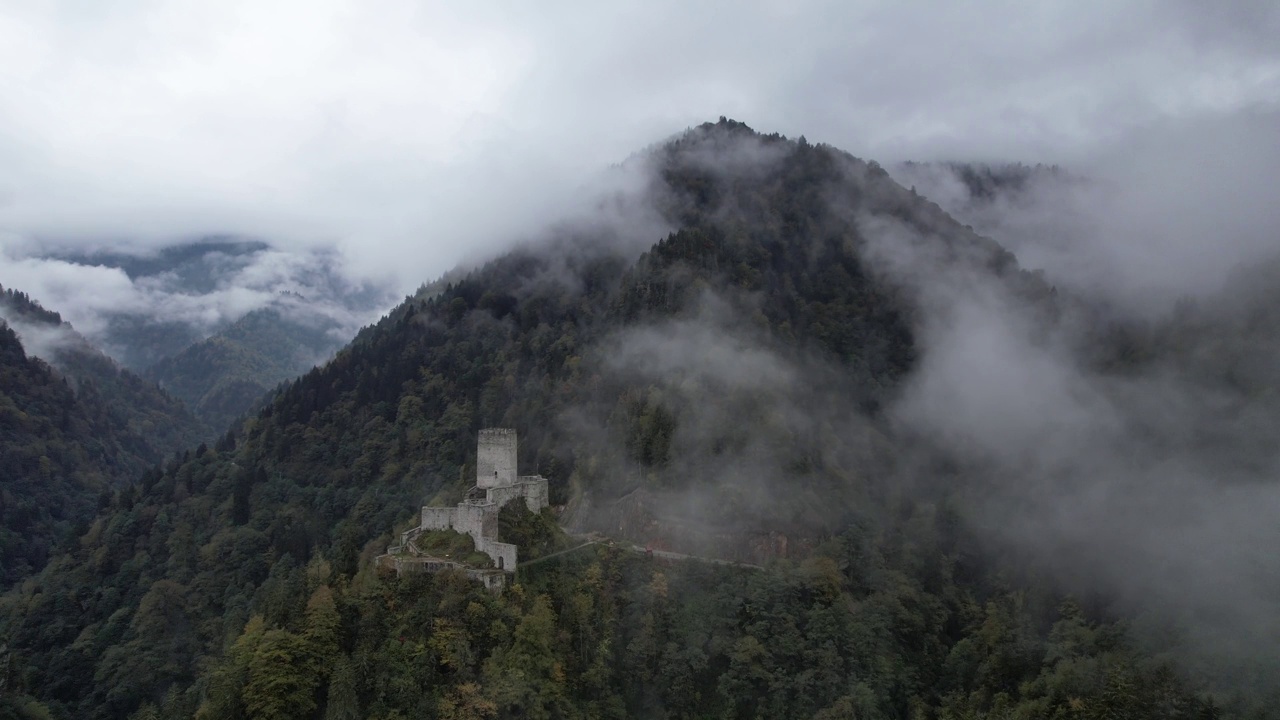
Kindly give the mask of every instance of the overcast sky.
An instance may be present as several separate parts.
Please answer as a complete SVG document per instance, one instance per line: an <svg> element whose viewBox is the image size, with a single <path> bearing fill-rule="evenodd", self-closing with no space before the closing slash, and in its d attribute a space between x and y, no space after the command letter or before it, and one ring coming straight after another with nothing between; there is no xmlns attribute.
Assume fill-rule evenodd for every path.
<svg viewBox="0 0 1280 720"><path fill-rule="evenodd" d="M1152 125L1276 106L1280 93L1280 18L1272 2L804 2L459 2L263 0L205 2L77 0L0 0L0 241L12 249L31 236L78 242L158 241L211 232L245 233L277 242L340 245L358 272L391 276L410 287L557 214L595 171L688 126L726 114L764 131L824 141L873 159L987 158L1069 162Z"/></svg>

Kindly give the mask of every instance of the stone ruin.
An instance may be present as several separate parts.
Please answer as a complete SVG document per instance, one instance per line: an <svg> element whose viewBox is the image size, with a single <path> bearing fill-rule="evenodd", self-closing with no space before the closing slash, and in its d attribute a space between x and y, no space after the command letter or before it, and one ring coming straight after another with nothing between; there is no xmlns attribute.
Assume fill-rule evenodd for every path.
<svg viewBox="0 0 1280 720"><path fill-rule="evenodd" d="M398 573L422 571L435 572L448 568L463 569L470 578L479 580L489 589L500 590L505 586L508 574L514 573L518 559L518 546L497 541L499 512L509 502L522 498L531 512L536 513L548 505L548 481L540 476L517 476L517 432L508 428L490 428L479 431L476 485L469 490L464 500L454 508L422 506L419 526L402 533L398 544L391 547L378 561L394 566ZM456 562L425 556L412 542L425 531L453 530L471 536L477 551L485 553L493 560L495 568L471 568Z"/></svg>

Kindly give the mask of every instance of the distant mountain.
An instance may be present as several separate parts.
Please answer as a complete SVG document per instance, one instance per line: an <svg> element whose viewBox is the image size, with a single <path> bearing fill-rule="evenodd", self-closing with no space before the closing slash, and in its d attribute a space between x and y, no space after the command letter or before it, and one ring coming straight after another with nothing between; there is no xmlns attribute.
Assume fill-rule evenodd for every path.
<svg viewBox="0 0 1280 720"><path fill-rule="evenodd" d="M88 306L78 309L94 314L100 329L95 339L125 366L163 385L213 428L225 428L280 382L297 376L335 353L374 312L390 303L388 294L371 286L352 286L338 273L335 257L325 252L281 252L262 242L227 238L209 238L146 252L61 252L48 256L59 260L122 270L143 298L119 308Z"/></svg>
<svg viewBox="0 0 1280 720"><path fill-rule="evenodd" d="M150 253L129 253L107 250L90 250L86 252L63 251L51 253L50 257L80 264L95 265L122 269L132 280L163 275L173 278L177 285L187 288L192 294L204 294L213 291L228 270L245 266L247 259L271 248L262 241L212 237L160 248Z"/></svg>
<svg viewBox="0 0 1280 720"><path fill-rule="evenodd" d="M1080 180L1060 166L1042 164L959 162L912 162L908 161L893 168L891 172L902 184L914 186L921 194L950 206L959 204L949 200L957 193L939 187L944 182L955 181L963 191L963 197L973 204L990 203L1017 197L1033 190L1035 185L1052 181L1067 182Z"/></svg>
<svg viewBox="0 0 1280 720"><path fill-rule="evenodd" d="M964 279L998 288L1050 321L1064 302L999 244L974 232L876 165L830 147L766 134L723 118L678 135L634 160L648 183L642 196L671 226L642 253L619 246L609 228L568 226L404 302L325 364L302 375L214 446L141 478L135 492L113 497L68 556L4 598L0 615L23 687L61 717L370 717L720 717L725 718L1224 717L1229 714L1168 663L1141 652L1102 604L1067 599L1053 582L989 558L956 508L988 478L897 426L887 411L922 362L922 290L882 270L912 252ZM519 429L519 471L544 475L562 523L613 538L521 571L498 597L458 573L386 576L371 563L427 501L460 501L474 478L476 432L492 425ZM763 571L645 556L633 543L705 556L754 560Z"/></svg>
<svg viewBox="0 0 1280 720"><path fill-rule="evenodd" d="M890 168L890 172L899 183L912 188L952 212L963 214L966 207L977 207L1001 202L1016 203L1047 185L1055 184L1062 186L1085 181L1061 166L1041 164L962 162L918 162L908 161Z"/></svg>
<svg viewBox="0 0 1280 720"><path fill-rule="evenodd" d="M1091 180L1057 165L1012 163L946 162L905 162L889 168L895 180L936 204L947 213L976 232L999 242L1029 267L1044 268L1060 264L1062 257L1071 255L1077 239L1063 229L1081 230L1082 218L1091 204L1090 193L1096 192Z"/></svg>
<svg viewBox="0 0 1280 720"><path fill-rule="evenodd" d="M125 252L101 250L52 252L47 257L77 264L121 269L134 284L141 281L160 292L195 297L213 292L235 272L249 266L255 255L270 249L264 242L219 238L209 238L149 251ZM151 309L107 310L102 318L106 327L100 341L121 364L138 373L162 359L173 355L207 336L207 330L184 319L173 319Z"/></svg>
<svg viewBox="0 0 1280 720"><path fill-rule="evenodd" d="M54 312L45 309L22 292L0 287L0 367L4 377L0 397L6 408L0 440L0 496L3 500L3 538L0 542L0 577L7 584L44 565L51 547L65 534L87 522L100 500L180 450L191 449L210 436L210 431L179 402L154 385L121 368L91 345ZM28 353L23 344L38 349L47 362Z"/></svg>
<svg viewBox="0 0 1280 720"><path fill-rule="evenodd" d="M211 437L213 430L194 416L181 400L165 392L155 384L121 367L81 335L57 313L46 309L21 291L0 288L0 315L18 335L31 354L38 355L68 380L76 392L91 392L99 395L119 427L138 437L139 454L156 462L173 451L190 448Z"/></svg>
<svg viewBox="0 0 1280 720"><path fill-rule="evenodd" d="M341 340L341 327L328 316L308 313L303 297L291 296L268 307L252 311L215 334L155 363L145 371L145 375L188 404L199 417L213 427L225 428L257 403L279 383L297 377L329 357Z"/></svg>

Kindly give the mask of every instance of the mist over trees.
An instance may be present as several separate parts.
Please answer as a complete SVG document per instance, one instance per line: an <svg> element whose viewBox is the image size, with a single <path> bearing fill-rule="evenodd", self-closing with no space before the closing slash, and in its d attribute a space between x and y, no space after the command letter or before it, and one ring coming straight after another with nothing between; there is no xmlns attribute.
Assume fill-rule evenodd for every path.
<svg viewBox="0 0 1280 720"><path fill-rule="evenodd" d="M3 430L0 434L0 513L3 517L3 538L0 542L0 571L7 586L42 568L58 547L73 544L111 493L136 481L145 470L179 452L190 450L212 434L178 402L148 382L121 368L90 345L55 312L47 310L20 291L0 287L0 331L4 357L0 365L0 402L3 406ZM25 346L37 347L49 362L29 354Z"/></svg>
<svg viewBox="0 0 1280 720"><path fill-rule="evenodd" d="M1270 588L1265 543L1254 552L1241 538L1267 539L1270 450L1261 440L1274 425L1274 367L1252 361L1252 339L1275 325L1263 270L1240 315L1226 297L1150 325L1106 312L1045 274L1025 272L1013 254L869 163L827 146L761 134L726 118L675 137L628 162L635 198L592 222L567 225L409 297L331 360L281 389L256 416L235 424L210 446L153 467L102 499L98 517L43 571L0 600L10 671L3 701L14 715L36 703L64 717L436 717L1155 718L1266 717L1274 706L1275 664L1262 646L1241 654L1200 642L1201 629L1243 638ZM759 562L765 571L660 561L605 544L521 571L506 594L493 595L455 573L399 577L378 572L371 562L426 502L457 502L474 474L475 432L492 425L519 429L521 470L548 476L558 515L506 524L547 544L553 521L663 548ZM1244 553L1259 571L1257 587L1177 605L1169 593L1218 553ZM1249 491L1214 520L1235 523L1245 535L1214 536L1186 515L1199 500L1230 497L1189 471L1225 456L1242 463L1221 486ZM654 208L668 228L640 250L625 225L635 216L651 227ZM1157 545L1181 527L1203 547L1197 556ZM1121 533L1133 508L1175 514L1146 520L1150 534ZM1184 478L1147 461L1176 445ZM1111 511L1075 501L1118 487ZM1251 672L1231 678L1205 668L1224 659ZM1179 392L1208 382L1210 396ZM1125 572L1155 566L1164 576Z"/></svg>
<svg viewBox="0 0 1280 720"><path fill-rule="evenodd" d="M176 243L158 248L122 244L112 250L66 248L51 240L48 244L11 242L0 237L0 271L24 291L59 310L79 331L77 343L109 357L132 372L160 385L217 433L251 410L278 384L294 378L331 357L357 330L392 304L395 294L347 273L341 257L333 249L276 248L264 242L220 237L170 240ZM26 326L23 338L30 353L57 364L58 333Z"/></svg>

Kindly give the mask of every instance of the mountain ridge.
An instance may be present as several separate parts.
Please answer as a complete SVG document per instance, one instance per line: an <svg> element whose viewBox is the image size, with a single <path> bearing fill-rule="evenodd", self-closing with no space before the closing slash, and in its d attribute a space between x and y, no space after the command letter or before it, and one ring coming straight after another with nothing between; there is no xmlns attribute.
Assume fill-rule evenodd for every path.
<svg viewBox="0 0 1280 720"><path fill-rule="evenodd" d="M966 549L973 541L949 502L906 482L917 466L892 454L899 436L882 411L918 360L918 292L864 261L872 235L882 231L1036 302L1057 302L1044 281L1019 269L1013 256L896 183L879 167L825 147L758 134L724 119L689 131L652 153L656 198L677 228L635 259L592 246L590 237L562 237L500 256L427 297L411 297L326 363L287 385L255 416L236 426L209 450L147 474L136 489L114 495L77 548L38 578L6 596L1 608L10 644L24 659L25 688L62 714L86 717L230 717L271 711L285 717L455 713L468 706L479 717L659 715L753 717L761 707L779 717L896 717L917 710L944 717L1023 705L1026 713L1152 709L1173 703L1190 718L1206 704L1169 669L1124 649L1118 633L1043 586L1020 596ZM465 492L476 430L487 425L520 428L520 467L549 478L552 504L619 498L643 486L673 515L694 516L703 528L739 531L728 543L747 543L757 527L803 528L809 535L773 545L777 572L746 580L725 570L658 567L606 550L496 598L451 575L406 579L377 577L369 562L426 500ZM688 542L649 507L623 536L636 541ZM577 508L582 527L612 526L618 518ZM67 597L77 611L44 600Z"/></svg>
<svg viewBox="0 0 1280 720"><path fill-rule="evenodd" d="M48 311L21 292L0 288L0 327L4 335L2 400L5 407L4 431L0 435L4 529L0 558L5 584L11 584L43 566L53 546L82 532L97 508L111 492L125 486L175 452L197 445L209 432L177 401L117 365L86 342L56 312ZM41 336L48 362L27 353L19 334Z"/></svg>
<svg viewBox="0 0 1280 720"><path fill-rule="evenodd" d="M60 272L82 274L88 284L103 283L105 298L56 289L67 311L86 322L100 348L132 371L167 388L207 424L222 432L238 417L256 407L270 390L331 356L350 336L358 319L391 300L371 284L346 278L335 250L281 250L263 241L225 237L209 237L152 249L96 250L76 253L56 250L31 256L33 282L38 282L48 263L59 267Z"/></svg>

